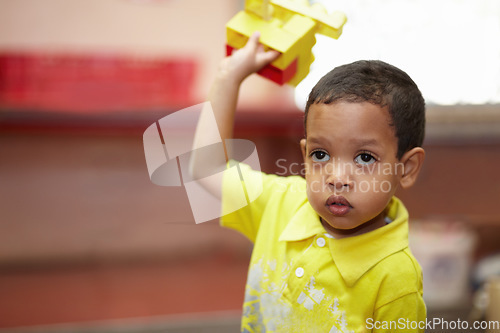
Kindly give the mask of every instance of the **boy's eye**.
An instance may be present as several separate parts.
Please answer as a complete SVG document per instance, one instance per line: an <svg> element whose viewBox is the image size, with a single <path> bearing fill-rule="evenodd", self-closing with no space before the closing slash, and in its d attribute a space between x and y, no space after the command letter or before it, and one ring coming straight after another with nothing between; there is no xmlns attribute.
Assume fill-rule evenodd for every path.
<svg viewBox="0 0 500 333"><path fill-rule="evenodd" d="M325 162L329 160L330 158L330 156L324 151L318 150L320 151L315 151L311 153L312 160L315 162Z"/></svg>
<svg viewBox="0 0 500 333"><path fill-rule="evenodd" d="M376 160L377 159L370 154L368 153L362 153L355 157L355 162L361 165L365 165L374 163Z"/></svg>

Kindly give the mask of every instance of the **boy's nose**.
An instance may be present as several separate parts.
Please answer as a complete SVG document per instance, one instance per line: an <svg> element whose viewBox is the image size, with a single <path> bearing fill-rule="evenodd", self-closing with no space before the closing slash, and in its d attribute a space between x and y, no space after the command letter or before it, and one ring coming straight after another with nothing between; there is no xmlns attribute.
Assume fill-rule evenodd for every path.
<svg viewBox="0 0 500 333"><path fill-rule="evenodd" d="M343 190L347 188L351 188L353 183L351 179L349 177L343 178L334 176L330 176L327 181L327 184L331 187L335 188L337 190Z"/></svg>
<svg viewBox="0 0 500 333"><path fill-rule="evenodd" d="M353 181L348 169L350 167L345 165L343 166L339 163L338 163L331 174L327 177L326 181L328 186L335 188L337 190L342 190L346 188L351 188L353 185Z"/></svg>

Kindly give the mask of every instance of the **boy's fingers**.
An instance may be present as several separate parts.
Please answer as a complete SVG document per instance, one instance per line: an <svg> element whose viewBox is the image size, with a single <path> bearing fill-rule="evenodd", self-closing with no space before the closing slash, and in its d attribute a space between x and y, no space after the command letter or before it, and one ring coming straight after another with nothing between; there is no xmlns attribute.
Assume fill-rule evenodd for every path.
<svg viewBox="0 0 500 333"><path fill-rule="evenodd" d="M251 40L256 43L258 43L260 36L261 35L259 31L255 31L255 33L254 31L250 37L250 41Z"/></svg>
<svg viewBox="0 0 500 333"><path fill-rule="evenodd" d="M256 31L250 37L247 43L247 45L253 49L255 49L257 48L259 44L260 32Z"/></svg>
<svg viewBox="0 0 500 333"><path fill-rule="evenodd" d="M271 51L267 51L266 54L271 60L272 61L276 60L281 54L281 53L275 50L269 50Z"/></svg>
<svg viewBox="0 0 500 333"><path fill-rule="evenodd" d="M279 57L281 53L277 51L273 50L269 50L271 51L268 51L259 55L259 62L265 64L267 64L275 60Z"/></svg>

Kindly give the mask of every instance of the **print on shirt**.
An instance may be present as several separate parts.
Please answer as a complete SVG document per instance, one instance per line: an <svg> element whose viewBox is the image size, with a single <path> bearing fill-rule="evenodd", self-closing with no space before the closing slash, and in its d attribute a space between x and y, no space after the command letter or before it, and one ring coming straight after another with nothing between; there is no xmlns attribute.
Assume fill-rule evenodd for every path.
<svg viewBox="0 0 500 333"><path fill-rule="evenodd" d="M284 299L283 294L287 287L287 282L292 271L293 263L283 263L279 269L276 260L266 260L262 257L250 267L247 282L243 312L242 332L293 332L297 329L296 320L325 325L325 314L330 318L328 327L311 327L311 332L327 331L331 333L355 333L348 329L345 311L341 310L338 297L326 296L324 288L317 288L314 276L312 276L293 304ZM282 276L279 283L269 282L277 279L270 278L271 274ZM323 319L319 321L313 319L319 317ZM307 310L304 317L304 308Z"/></svg>

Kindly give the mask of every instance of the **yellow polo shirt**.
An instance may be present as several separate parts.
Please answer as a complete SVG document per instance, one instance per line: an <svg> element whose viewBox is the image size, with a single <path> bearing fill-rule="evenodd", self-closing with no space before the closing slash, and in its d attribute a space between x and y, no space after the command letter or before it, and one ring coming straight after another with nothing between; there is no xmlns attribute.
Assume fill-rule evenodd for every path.
<svg viewBox="0 0 500 333"><path fill-rule="evenodd" d="M408 212L396 197L391 201L388 216L392 222L378 229L358 236L336 239L326 233L316 213L307 200L305 180L299 176L281 177L256 172L241 164L242 185L262 183L263 193L249 205L223 217L221 221L222 225L239 231L255 243L248 272L243 309L242 332L424 332L426 309L422 297L422 275L420 267L408 248ZM223 206L230 202L232 188L241 185L225 181L223 191Z"/></svg>

